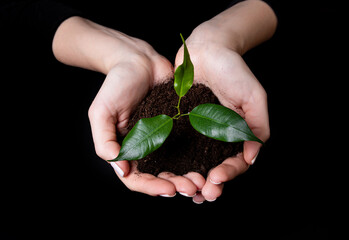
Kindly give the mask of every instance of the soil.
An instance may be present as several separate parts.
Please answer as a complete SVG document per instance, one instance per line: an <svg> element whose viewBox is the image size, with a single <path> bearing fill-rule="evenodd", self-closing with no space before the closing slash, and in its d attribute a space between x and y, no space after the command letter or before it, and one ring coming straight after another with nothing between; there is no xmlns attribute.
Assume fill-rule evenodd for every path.
<svg viewBox="0 0 349 240"><path fill-rule="evenodd" d="M197 172L206 177L209 170L218 165L227 158L233 156L242 151L242 143L227 143L209 138L197 132L190 124L188 116L184 116L174 121L172 132L161 147L144 158L138 161L137 167L140 172L152 174L156 176L161 172L171 172L177 175L183 175L192 171ZM155 86L148 94L134 112L130 119L128 130L131 130L139 119L153 117L160 114L166 114L171 117L177 114L176 106L178 102L178 97L174 89L172 80L163 84ZM214 103L219 104L218 99L209 88L201 84L195 84L181 100L180 108L182 113L188 113L199 104L208 103Z"/></svg>

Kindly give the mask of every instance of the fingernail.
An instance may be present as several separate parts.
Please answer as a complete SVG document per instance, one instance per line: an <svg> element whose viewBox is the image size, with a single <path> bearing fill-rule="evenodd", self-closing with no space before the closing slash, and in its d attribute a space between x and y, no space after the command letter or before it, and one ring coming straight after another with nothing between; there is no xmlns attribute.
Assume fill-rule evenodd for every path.
<svg viewBox="0 0 349 240"><path fill-rule="evenodd" d="M173 194L175 195L164 194L158 196L165 197L172 197L176 196L176 193Z"/></svg>
<svg viewBox="0 0 349 240"><path fill-rule="evenodd" d="M180 194L186 197L192 197L196 196L196 192L194 195L190 195L186 193L182 192L179 192Z"/></svg>
<svg viewBox="0 0 349 240"><path fill-rule="evenodd" d="M111 162L110 164L118 175L122 177L124 176L124 172L123 171L116 163L117 162Z"/></svg>
<svg viewBox="0 0 349 240"><path fill-rule="evenodd" d="M221 182L217 182L213 181L210 177L209 181L213 184L217 185L221 184Z"/></svg>
<svg viewBox="0 0 349 240"><path fill-rule="evenodd" d="M202 204L204 202L202 201L195 201L194 197L193 199L193 202L196 204Z"/></svg>
<svg viewBox="0 0 349 240"><path fill-rule="evenodd" d="M254 158L252 159L251 164L252 166L255 162L257 157L258 157L259 151L258 149L258 151Z"/></svg>
<svg viewBox="0 0 349 240"><path fill-rule="evenodd" d="M214 202L217 198L211 200L207 199L205 200L209 202Z"/></svg>

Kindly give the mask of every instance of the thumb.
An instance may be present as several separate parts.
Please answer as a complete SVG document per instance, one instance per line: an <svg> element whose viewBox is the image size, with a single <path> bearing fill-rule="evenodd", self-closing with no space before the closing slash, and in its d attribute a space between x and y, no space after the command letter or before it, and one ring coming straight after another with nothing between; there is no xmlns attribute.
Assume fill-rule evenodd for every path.
<svg viewBox="0 0 349 240"><path fill-rule="evenodd" d="M159 84L164 82L171 78L173 75L174 69L170 61L168 60L164 57L160 55L156 56L158 57L154 57L153 62L153 70L154 80L155 84Z"/></svg>
<svg viewBox="0 0 349 240"><path fill-rule="evenodd" d="M91 107L89 111L89 116L92 133L94 143L96 152L99 157L105 160L111 160L117 157L121 148L116 139L116 129L115 122L109 117L104 118L102 112L97 112L100 108ZM125 177L129 172L130 167L128 161L121 161L117 162L112 162L111 166L113 167L117 174L121 177ZM98 109L97 111L94 109Z"/></svg>
<svg viewBox="0 0 349 240"><path fill-rule="evenodd" d="M263 88L260 87L259 96L255 96L251 99L255 99L255 101L249 102L242 107L245 113L245 119L254 134L260 139L264 142L268 140L270 136L269 118L268 115L267 99L266 94ZM262 144L258 142L252 141L244 141L243 152L244 158L247 163L253 165L259 153Z"/></svg>
<svg viewBox="0 0 349 240"><path fill-rule="evenodd" d="M257 143L259 142L249 141L245 141L243 147L243 153L245 161L250 165L254 164L255 161L258 156L260 149L262 145L263 144Z"/></svg>
<svg viewBox="0 0 349 240"><path fill-rule="evenodd" d="M176 55L174 67L174 69L177 69L178 66L182 64L183 60L183 56L184 54L183 49L184 49L182 45L178 51Z"/></svg>
<svg viewBox="0 0 349 240"><path fill-rule="evenodd" d="M99 144L97 141L95 144L96 151L98 156L105 160L110 160L114 159L118 156L121 146L115 141L113 139L102 144ZM129 169L130 169L128 161L118 161L116 162L110 162L110 163L114 170L118 175L120 177L125 177L129 173Z"/></svg>
<svg viewBox="0 0 349 240"><path fill-rule="evenodd" d="M116 158L119 153L121 147L120 146L116 141L110 141L106 143L105 143L103 147L101 147L105 149L101 151L104 153L102 158L106 160L111 160L115 158ZM110 164L119 177L125 177L129 173L129 169L130 169L128 161L118 161L116 162L110 162Z"/></svg>

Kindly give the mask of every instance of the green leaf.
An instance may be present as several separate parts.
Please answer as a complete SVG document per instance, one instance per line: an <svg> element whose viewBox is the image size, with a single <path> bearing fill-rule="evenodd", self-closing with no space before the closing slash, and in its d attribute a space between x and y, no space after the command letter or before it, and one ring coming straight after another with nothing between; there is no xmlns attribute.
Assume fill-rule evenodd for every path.
<svg viewBox="0 0 349 240"><path fill-rule="evenodd" d="M189 53L184 39L181 33L180 35L181 37L183 42L184 48L184 52L183 63L179 66L177 68L174 74L174 87L176 92L179 97L183 97L188 91L191 87L193 83L194 75L194 67L191 61Z"/></svg>
<svg viewBox="0 0 349 240"><path fill-rule="evenodd" d="M143 158L157 149L161 146L169 135L172 129L173 125L173 119L166 115L159 115L152 118L144 118L139 120L127 135L123 141L121 149L118 156L114 159L109 161L130 160L137 160Z"/></svg>
<svg viewBox="0 0 349 240"><path fill-rule="evenodd" d="M196 107L190 112L189 117L191 125L199 132L204 135L214 139L219 140L226 142L256 141L263 144L263 142L254 135L243 118L239 114L232 110L223 106L214 104L201 104Z"/></svg>

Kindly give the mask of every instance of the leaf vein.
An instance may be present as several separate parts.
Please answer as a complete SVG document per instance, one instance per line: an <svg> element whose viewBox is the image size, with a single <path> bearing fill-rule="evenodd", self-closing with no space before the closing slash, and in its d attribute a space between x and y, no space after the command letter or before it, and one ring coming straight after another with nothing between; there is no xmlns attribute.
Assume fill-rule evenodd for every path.
<svg viewBox="0 0 349 240"><path fill-rule="evenodd" d="M124 151L124 154L122 155L127 155L128 152L135 148L135 146L139 145L145 141L148 137L152 135L160 129L165 125L171 120L172 120L171 118L169 119L167 119L164 123L159 125L159 126L149 133L147 134L142 138L134 144L127 149L128 150ZM142 132L146 132L145 130L141 129L136 129Z"/></svg>
<svg viewBox="0 0 349 240"><path fill-rule="evenodd" d="M230 127L249 136L251 136L251 134L247 132L243 131L239 128L233 126L227 123L221 122L216 120L212 118L207 117L203 115L197 114L191 112L190 115L191 115L201 118L211 121L224 126L226 127Z"/></svg>

